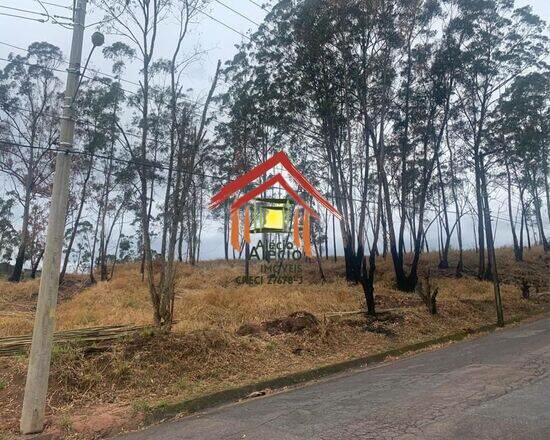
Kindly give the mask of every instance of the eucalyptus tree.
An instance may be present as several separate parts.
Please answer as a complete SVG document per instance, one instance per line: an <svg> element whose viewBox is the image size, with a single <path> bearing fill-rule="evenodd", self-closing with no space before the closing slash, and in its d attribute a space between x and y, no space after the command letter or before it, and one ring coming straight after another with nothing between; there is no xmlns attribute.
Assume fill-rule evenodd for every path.
<svg viewBox="0 0 550 440"><path fill-rule="evenodd" d="M13 224L13 214L12 210L16 200L12 198L0 198L0 261L10 261L14 250L17 245L18 239L18 234Z"/></svg>
<svg viewBox="0 0 550 440"><path fill-rule="evenodd" d="M284 30L293 33L289 20L295 15L292 2L284 1L275 6L268 18L251 37L252 41L243 43L239 47L239 51L231 61L227 62L222 74L226 91L216 98L220 105L220 110L227 114L227 118L221 118L216 128L217 143L213 158L220 178L212 182L214 191L226 182L269 158L283 143L290 145L289 152L293 158L299 157L308 159L300 147L297 157L291 146L303 141L302 145L307 143L306 134L311 136L311 130L304 130L299 134L294 125L289 130L289 125L295 123L293 109L295 103L288 100L288 94L296 90L296 85L293 80L293 63L288 56L293 49L286 51L281 44L281 37L292 46L292 37L288 38ZM229 209L227 203L215 215L223 216L224 246L226 258L229 258ZM243 240L241 248L245 250L248 246ZM265 181L270 176L262 176Z"/></svg>
<svg viewBox="0 0 550 440"><path fill-rule="evenodd" d="M44 254L45 250L46 229L47 223L47 213L46 206L36 202L32 204L29 226L29 256L31 272L30 273L31 278L36 278L39 266Z"/></svg>
<svg viewBox="0 0 550 440"><path fill-rule="evenodd" d="M465 157L464 146L458 142L453 143L450 138L449 133L449 125L445 133L445 142L448 152L448 183L452 196L455 212L454 211L455 219L456 235L458 244L459 256L455 273L456 277L461 277L464 267L464 255L463 228L462 218L465 213L468 200L468 195L466 187L466 178L468 170L468 165Z"/></svg>
<svg viewBox="0 0 550 440"><path fill-rule="evenodd" d="M356 256L358 240L363 241L363 231L359 231L359 224L364 224L366 211L362 208L359 221L356 203L357 187L364 191L368 175L364 174L361 182L357 165L362 164L364 171L368 166L368 150L361 141L357 142L362 136L360 128L355 122L359 117L353 87L353 83L357 74L353 71L357 61L354 56L354 50L357 43L356 32L358 30L355 5L340 4L332 2L305 1L296 11L295 29L296 37L296 58L294 62L300 95L303 101L296 104L299 119L304 109L309 116L310 122L318 126L319 139L313 141L309 153L319 155L328 168L326 179L327 186L331 188L335 205L341 213L340 232L343 243L347 280L359 282L362 255ZM350 25L350 31L340 31Z"/></svg>
<svg viewBox="0 0 550 440"><path fill-rule="evenodd" d="M334 2L318 0L306 0L302 2L280 1L273 9L250 43L245 44L227 69L233 73L229 90L230 120L226 125L229 133L239 128L245 137L249 132L247 122L254 118L256 107L266 108L270 116L269 122L272 127L287 130L285 140L301 139L300 157L309 156L324 168L325 185L333 192L334 203L343 216L340 227L345 255L347 279L360 281L365 241L371 238L378 222L370 207L378 204L377 181L382 183L383 215L380 220L384 242L388 236L398 286L405 290L415 289L418 263L424 238L424 212L433 171L451 109L458 64L456 54L459 43L453 18L443 14L437 2L419 1L397 2ZM404 238L407 223L414 238L412 272L405 273ZM434 30L444 20L445 36L441 38ZM400 214L398 223L394 221L395 206Z"/></svg>
<svg viewBox="0 0 550 440"><path fill-rule="evenodd" d="M183 74L195 55L185 54L183 49L192 19L204 4L202 0L139 0L135 2L97 0L97 4L107 13L106 27L121 37L123 43L130 47L139 63L140 81L138 91L128 99L128 106L133 112L131 124L140 128L138 143L125 120L118 124L122 146L134 161L127 171L137 176L137 190L139 205L140 235L142 247L142 272L146 278L152 304L155 325L165 330L170 330L172 323L175 272L174 257L179 228L182 223L179 208L185 200L189 186L188 176L194 172L200 156L196 154L204 144L207 124L210 120L208 108L217 79L217 72L207 101L198 117L189 113L189 105L185 103ZM159 57L161 33L171 28L160 26L166 22L175 20L179 28L174 37L170 60ZM155 276L153 238L156 232L160 234L161 248L158 258L160 262L160 272L157 280ZM154 206L155 195L158 190L164 190L164 203ZM162 171L167 167L168 174L163 176ZM154 215L157 208L162 215Z"/></svg>
<svg viewBox="0 0 550 440"><path fill-rule="evenodd" d="M321 177L321 185L343 215L340 227L344 247L347 279L358 282L360 278L363 243L365 236L366 200L369 178L369 139L363 140L363 130L358 123L360 116L356 95L367 96L361 84L376 77L376 73L367 72L365 60L375 61L376 57L367 51L375 52L374 43L365 43L365 15L376 13L376 9L365 11L358 2L342 3L308 0L303 2L281 1L275 5L250 42L242 45L240 51L226 69L226 80L230 83L222 102L228 109L229 121L222 125L221 133L229 145L239 145L240 150L233 152L233 161L239 170L239 162L270 136L279 142L270 145L277 145L284 141L290 151L310 177ZM357 58L356 51L363 36L363 59ZM358 194L365 196L358 210L355 204ZM381 40L386 21L377 35ZM362 250L356 256L357 242ZM369 105L376 101L369 96ZM385 14L381 13L375 18L382 18ZM378 21L369 16L373 24Z"/></svg>
<svg viewBox="0 0 550 440"><path fill-rule="evenodd" d="M384 211L383 190L380 177L384 174L385 160L385 131L392 100L392 89L397 73L393 58L401 43L397 25L397 10L394 2L389 2L378 5L374 2L356 3L351 12L352 16L354 41L352 52L358 54L351 58L354 62L351 72L352 81L358 112L359 131L361 140L358 153L362 160L363 167L357 178L360 202L357 232L357 248L355 257L352 261L353 267L352 274L358 274L358 266L363 260L362 281L364 287L367 280L369 288L364 291L367 295L367 307L373 300L368 292L373 289L375 256L377 252L377 242L380 229L382 228L383 256L386 256L388 244L388 227ZM373 242L370 248L369 271L366 271L366 261L363 257L366 239L368 240L367 228L369 221L372 228ZM370 215L374 206L378 206L374 216Z"/></svg>
<svg viewBox="0 0 550 440"><path fill-rule="evenodd" d="M61 50L57 47L45 42L35 42L30 45L25 56L9 54L9 60L0 74L0 117L4 127L0 152L0 170L7 178L7 184L11 186L10 193L19 204L22 210L22 218L19 236L19 242L14 269L9 279L16 282L21 280L24 265L28 258L30 212L32 205L42 196L48 195L49 181L53 171L52 164L53 155L51 149L58 139L58 110L60 106L59 94L61 81L55 76L55 72L61 65L63 58Z"/></svg>
<svg viewBox="0 0 550 440"><path fill-rule="evenodd" d="M550 72L534 72L515 78L500 100L497 114L500 122L496 128L496 139L501 139L506 148L502 155L507 167L506 171L508 183L508 202L510 211L513 174L511 170L520 169L514 174L522 176L517 182L521 191L527 189L533 202L533 210L540 239L545 251L550 251L550 244L546 236L543 217L543 192L548 196L548 156L550 141ZM520 260L521 252L520 246L515 230L512 218L510 218L512 229L516 258Z"/></svg>
<svg viewBox="0 0 550 440"><path fill-rule="evenodd" d="M139 92L131 102L136 106L136 121L141 131L139 144L134 148L134 143L125 136L128 147L128 153L141 164L135 170L138 176L138 184L140 207L140 217L143 240L143 249L145 269L148 286L154 311L154 320L156 325L162 325L159 310L160 299L155 285L151 242L150 219L150 181L153 176L150 165L153 161L148 153L150 140L151 122L150 108L151 104L151 69L157 49L158 37L161 22L168 16L170 1L166 0L139 0L135 2L130 2L123 0L112 1L98 0L97 4L107 15L105 22L112 32L119 34L134 51L140 63L140 73L141 77Z"/></svg>
<svg viewBox="0 0 550 440"><path fill-rule="evenodd" d="M425 237L426 208L436 165L442 151L444 136L451 113L460 63L458 51L462 36L456 32L456 18L452 15L445 14L437 2L414 3L405 5L399 17L402 40L399 85L392 112L393 131L390 135L386 153L395 164L388 169L396 170L398 189L396 196L400 214L399 234L395 233L389 184L386 170L381 170L380 177L383 183L391 253L394 265L397 286L403 290L410 291L415 289L418 278L418 266ZM408 274L405 269L403 232L408 219L413 240L412 258ZM437 38L436 28L442 21L444 25L441 37Z"/></svg>
<svg viewBox="0 0 550 440"><path fill-rule="evenodd" d="M102 166L105 176L102 190L103 195L98 206L101 211L102 227L101 231L102 243L101 249L104 250L105 222L109 195L113 189L111 178L113 171L113 158L117 132L116 121L119 117L118 113L123 99L123 94L119 83L105 79L96 79L82 85L77 104L79 109L79 116L84 122L78 133L77 141L85 154L79 155L73 159L73 176L74 186L81 190L76 201L76 213L70 229L60 276L60 282L62 281L67 269L73 245L77 236L85 205L89 201L90 187L90 180L99 180L95 169ZM101 272L101 280L106 279L106 265L102 257ZM106 159L97 160L96 155L109 157Z"/></svg>
<svg viewBox="0 0 550 440"><path fill-rule="evenodd" d="M460 24L465 36L462 52L462 60L460 80L459 104L464 122L464 130L462 136L473 158L473 167L475 179L479 260L478 276L488 278L494 277L494 249L488 183L489 175L486 164L495 153L487 138L490 116L504 87L527 69L539 67L541 59L547 52L548 37L545 32L545 23L527 7L514 9L514 2L509 0L489 0L481 2L472 0L463 0L457 3L460 11ZM485 261L485 245L487 245L488 261Z"/></svg>
<svg viewBox="0 0 550 440"><path fill-rule="evenodd" d="M341 25L345 24L347 7L333 2L306 1L299 3L284 0L275 5L250 42L242 45L240 51L225 70L229 90L222 97L222 104L228 109L229 119L220 131L226 145L233 145L232 162L235 173L266 159L272 148L284 142L293 157L298 158L311 174L323 176L325 188L331 193L334 203L344 216L340 226L344 244L348 275L351 279L351 260L355 237L355 225L350 212L354 213L353 195L348 186L353 182L348 173L353 171L349 161L353 160L352 141L355 126L345 124L346 118L355 112L354 105L346 105L346 96L351 99L351 82L351 76L343 60L350 52L349 33ZM348 167L339 166L345 161Z"/></svg>
<svg viewBox="0 0 550 440"><path fill-rule="evenodd" d="M293 13L292 2L281 2L273 10L266 21L260 25L256 33L252 37L252 41L242 43L233 59L227 62L221 74L226 90L216 98L221 109L228 117L220 120L216 128L218 140L216 151L218 166L225 180L229 180L269 158L283 141L285 134L293 134L295 130L283 130L279 124L284 117L289 124L292 109L288 107L287 93L293 93L292 66L284 51L280 40L284 35L275 31L278 25L284 26L287 31L292 32L288 22ZM291 36L284 41L291 44Z"/></svg>
<svg viewBox="0 0 550 440"><path fill-rule="evenodd" d="M195 117L196 106L189 104L189 100L182 91L183 87L181 76L185 69L196 57L197 53L182 55L182 44L187 36L191 20L204 5L202 0L187 0L173 5L173 11L179 24L175 47L169 60L163 64L170 78L168 90L169 96L169 160L163 210L162 244L160 257L161 269L160 279L158 287L160 299L159 310L160 319L166 328L170 328L173 317L174 285L176 273L175 257L178 238L182 235L179 229L184 230L183 210L190 202L195 203L195 199L189 191L203 152L201 147L204 143L209 115L209 107L217 82L220 69L219 61L211 87L199 119Z"/></svg>

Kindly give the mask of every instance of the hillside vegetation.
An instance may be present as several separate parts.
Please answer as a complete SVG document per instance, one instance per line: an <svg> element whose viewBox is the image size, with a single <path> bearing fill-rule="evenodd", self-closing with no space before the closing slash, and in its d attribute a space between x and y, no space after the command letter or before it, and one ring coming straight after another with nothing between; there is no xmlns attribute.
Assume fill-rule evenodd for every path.
<svg viewBox="0 0 550 440"><path fill-rule="evenodd" d="M50 432L72 433L82 438L113 433L130 419L135 426L150 407L159 403L192 398L213 392L374 353L425 340L494 323L495 319L492 284L468 274L469 267L476 268L474 252L466 254L466 276L456 279L453 270L437 270L438 255L429 253L423 257L423 277L429 271L432 285L439 288L438 315L431 316L418 295L395 290L390 260L378 259L379 273L376 288L377 318L367 318L363 315L336 313L358 311L365 305L361 285L348 284L343 277L343 263L323 261L328 282L321 284L315 262L304 263L304 284L290 286L237 286L234 279L243 273L242 262L210 261L193 267L183 264L178 268L175 309L176 324L172 334L160 335L148 330L114 343L104 344L92 351L83 347L62 345L55 348L50 383ZM90 285L73 275L62 289L58 310L58 330L121 324L152 324L147 288L139 273L139 266L131 264L117 268L113 280ZM550 308L548 271L550 257L538 249L531 250L523 263L515 263L511 249L500 249L499 264L503 279L502 292L506 320L521 318ZM0 336L30 333L32 326L38 280L15 284L2 281L0 285ZM9 403L1 407L0 426L17 430L27 360L26 356L0 358L0 401ZM99 433L92 428L94 417L109 413L110 421ZM301 311L299 326L287 325L288 315ZM521 287L525 282L530 286L530 299L523 298ZM87 414L86 423L78 422L83 413Z"/></svg>

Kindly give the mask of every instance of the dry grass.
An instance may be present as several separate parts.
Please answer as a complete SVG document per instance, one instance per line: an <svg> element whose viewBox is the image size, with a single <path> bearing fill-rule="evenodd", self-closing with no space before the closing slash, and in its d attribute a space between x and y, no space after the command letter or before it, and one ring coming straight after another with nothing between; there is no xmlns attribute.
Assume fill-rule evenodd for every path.
<svg viewBox="0 0 550 440"><path fill-rule="evenodd" d="M176 288L175 314L178 323L175 327L176 332L210 329L233 331L246 322L258 322L289 314L296 311L305 310L317 315L329 312L358 309L363 299L361 289L356 286L351 287L341 278L343 263L323 262L329 282L321 286L315 263L304 265L304 284L291 286L238 286L233 280L242 273L242 263L210 261L195 267L180 265ZM137 265L126 265L118 269L113 280L109 282L99 282L60 304L58 310L57 329L63 330L104 325L127 324L151 324L151 311L147 287L141 280ZM29 333L32 329L33 313L38 287L38 279L15 284L0 280L0 337ZM528 279L535 290L544 290L548 283L548 257L539 249L528 252L524 263L515 263L511 249L499 249L499 266L505 294L510 290L510 297L515 298L522 279ZM423 255L423 272L428 268L441 286L440 300L485 298L490 299L492 285L467 276L459 280L453 277L454 268L444 271L437 270L437 253ZM378 260L376 291L381 307L394 307L419 302L415 296L405 295L395 290L391 260ZM475 274L476 258L475 252L465 252L466 273ZM258 269L253 267L252 273Z"/></svg>
<svg viewBox="0 0 550 440"><path fill-rule="evenodd" d="M343 263L324 262L328 283L319 284L316 264L304 264L304 281L303 285L240 287L233 280L242 273L242 263L206 262L194 268L181 264L176 286L176 325L171 335L140 335L125 341L114 343L111 350L90 355L75 347L57 348L53 359L49 411L54 413L53 425L74 432L68 422L84 409L113 405L126 408L129 413L139 413L149 405L164 401L183 399L377 352L494 322L495 316L492 285L470 276L456 279L452 270L437 271L437 255L431 254L423 258L423 271L430 269L433 284L440 288L438 316L430 316L417 295L400 293L394 289L391 262L380 259L376 293L378 308L403 308L385 321L367 321L359 316L324 322L323 315L328 312L358 310L364 302L361 287L346 284L342 277ZM112 282L99 283L61 301L58 310L58 329L117 324L146 324L151 322L151 311L146 287L141 281L137 265L119 267ZM499 265L504 281L502 292L506 318L521 317L550 306L550 295L524 301L519 290L519 280L526 279L538 290L548 290L549 257L537 249L527 254L525 263L516 264L510 251L506 249L499 252ZM29 332L32 325L32 306L38 285L30 281L17 285L0 283L0 336ZM0 424L16 430L27 358L0 358L0 401L6 402L0 413ZM236 330L244 323L257 323L304 310L312 313L322 320L319 327L298 333L237 337ZM472 252L465 255L468 273L475 269L476 255ZM79 431L78 437L92 436ZM9 316L1 313L18 312Z"/></svg>
<svg viewBox="0 0 550 440"><path fill-rule="evenodd" d="M314 265L307 265L305 276L307 281L291 288L287 286L238 286L233 280L242 273L242 268L238 263L206 262L194 268L184 264L180 265L176 288L175 316L178 322L174 330L180 332L207 329L235 330L245 322L266 320L300 310L308 310L315 314L357 308L361 297L358 289L350 289L345 281L335 277L329 283L322 286L313 282L318 277ZM100 282L86 289L68 301L62 301L59 305L57 315L57 330L67 330L77 328L119 324L150 324L152 315L147 288L141 279L137 265L128 265L120 268L111 282ZM9 336L29 332L32 328L32 314L27 313L7 318L0 315L0 336ZM27 295L11 296L5 303L36 301L37 282L24 282L25 286L0 281L0 293L14 286Z"/></svg>
<svg viewBox="0 0 550 440"><path fill-rule="evenodd" d="M0 336L27 334L32 331L32 326L34 314L33 313L34 308L33 304L36 300L38 290L39 280L28 280L18 283L11 283L2 279L0 282Z"/></svg>

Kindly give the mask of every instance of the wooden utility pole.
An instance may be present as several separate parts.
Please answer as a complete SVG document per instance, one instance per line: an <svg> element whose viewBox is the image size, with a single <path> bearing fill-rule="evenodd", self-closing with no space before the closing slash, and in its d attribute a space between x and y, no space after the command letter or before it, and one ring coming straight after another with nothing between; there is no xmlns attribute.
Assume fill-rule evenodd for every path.
<svg viewBox="0 0 550 440"><path fill-rule="evenodd" d="M43 265L27 375L20 428L24 435L43 431L48 381L55 324L55 315L59 285L59 275L69 188L71 157L70 151L73 146L75 121L74 116L74 98L79 82L87 0L78 0L74 14L74 19L72 41L61 125L61 137L60 148L65 151L57 154Z"/></svg>

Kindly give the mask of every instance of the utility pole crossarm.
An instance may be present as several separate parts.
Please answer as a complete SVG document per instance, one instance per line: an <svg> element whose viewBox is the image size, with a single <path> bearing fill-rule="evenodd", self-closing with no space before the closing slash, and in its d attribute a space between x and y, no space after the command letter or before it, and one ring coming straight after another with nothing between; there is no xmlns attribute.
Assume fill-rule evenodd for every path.
<svg viewBox="0 0 550 440"><path fill-rule="evenodd" d="M69 188L69 180L72 155L67 152L73 148L75 122L74 113L74 97L79 81L87 0L78 0L74 14L74 23L70 57L61 123L61 151L57 155L43 264L28 368L20 427L22 434L42 432L44 425L46 400L55 325L55 316L59 286L59 275Z"/></svg>

